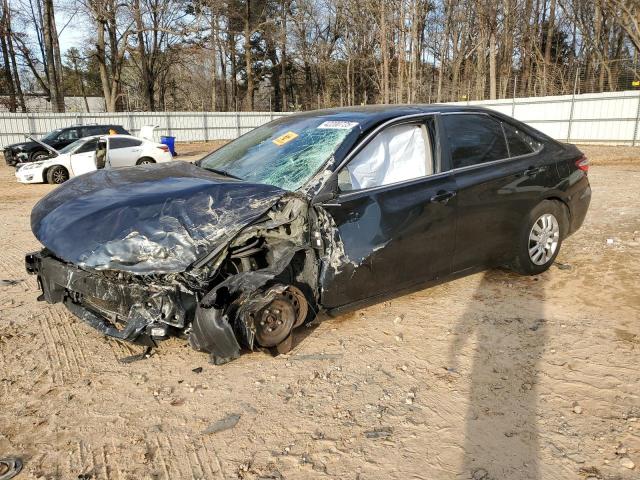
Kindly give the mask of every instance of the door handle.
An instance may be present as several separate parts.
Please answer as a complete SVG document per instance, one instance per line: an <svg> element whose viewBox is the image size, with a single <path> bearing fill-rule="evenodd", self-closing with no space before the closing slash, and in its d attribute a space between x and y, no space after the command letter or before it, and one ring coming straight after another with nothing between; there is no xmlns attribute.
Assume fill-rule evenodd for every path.
<svg viewBox="0 0 640 480"><path fill-rule="evenodd" d="M439 191L439 192L431 197L430 200L431 203L440 203L446 205L450 199L456 196L456 192L454 191Z"/></svg>
<svg viewBox="0 0 640 480"><path fill-rule="evenodd" d="M523 173L524 176L533 176L546 170L546 167L536 167L530 166L532 167L527 168Z"/></svg>

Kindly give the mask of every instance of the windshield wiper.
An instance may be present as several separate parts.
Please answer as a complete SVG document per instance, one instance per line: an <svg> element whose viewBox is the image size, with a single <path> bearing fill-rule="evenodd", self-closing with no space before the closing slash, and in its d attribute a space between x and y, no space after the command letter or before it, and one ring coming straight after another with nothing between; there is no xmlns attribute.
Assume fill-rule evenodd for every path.
<svg viewBox="0 0 640 480"><path fill-rule="evenodd" d="M214 173L228 177L239 180L243 180L242 178L232 174L224 170L216 169L208 167L201 167L203 168Z"/></svg>

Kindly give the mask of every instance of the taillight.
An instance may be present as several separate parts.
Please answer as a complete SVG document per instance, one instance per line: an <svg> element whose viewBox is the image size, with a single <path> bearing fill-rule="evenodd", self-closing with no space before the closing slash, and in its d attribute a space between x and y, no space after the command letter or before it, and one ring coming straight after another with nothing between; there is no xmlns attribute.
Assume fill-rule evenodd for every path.
<svg viewBox="0 0 640 480"><path fill-rule="evenodd" d="M158 148L165 152L169 152L169 147L166 145L161 145L159 146L158 147Z"/></svg>
<svg viewBox="0 0 640 480"><path fill-rule="evenodd" d="M589 169L589 161L586 155L582 155L579 159L575 161L575 164L577 168L587 173Z"/></svg>

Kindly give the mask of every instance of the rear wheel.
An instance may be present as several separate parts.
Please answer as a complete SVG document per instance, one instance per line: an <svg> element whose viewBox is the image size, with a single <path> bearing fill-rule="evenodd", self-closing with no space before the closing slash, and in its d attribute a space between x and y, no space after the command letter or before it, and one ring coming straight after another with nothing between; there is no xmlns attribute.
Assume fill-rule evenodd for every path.
<svg viewBox="0 0 640 480"><path fill-rule="evenodd" d="M563 240L566 234L568 223L568 215L565 206L557 201L545 200L536 206L529 214L522 228L518 241L516 256L513 265L514 270L525 275L535 275L546 271L553 263L558 254Z"/></svg>
<svg viewBox="0 0 640 480"><path fill-rule="evenodd" d="M155 160L149 157L141 157L136 163L136 165L143 165L152 164L156 163Z"/></svg>
<svg viewBox="0 0 640 480"><path fill-rule="evenodd" d="M62 166L58 165L52 167L48 170L46 175L48 183L53 184L59 184L63 183L69 179L69 174L66 168Z"/></svg>

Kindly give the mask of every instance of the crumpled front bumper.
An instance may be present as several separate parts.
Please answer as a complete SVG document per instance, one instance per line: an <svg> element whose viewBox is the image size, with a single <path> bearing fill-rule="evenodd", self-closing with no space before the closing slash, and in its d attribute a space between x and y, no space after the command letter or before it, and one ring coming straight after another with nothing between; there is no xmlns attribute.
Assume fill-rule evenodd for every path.
<svg viewBox="0 0 640 480"><path fill-rule="evenodd" d="M188 312L195 308L195 301L176 287L152 286L127 281L117 282L98 272L84 270L56 259L44 251L26 254L25 265L28 273L37 275L42 294L38 299L51 303L63 303L75 315L102 333L115 338L145 345L153 345L155 340L164 338L172 328L182 330L189 321Z"/></svg>
<svg viewBox="0 0 640 480"><path fill-rule="evenodd" d="M16 165L19 161L16 154L15 153L11 148L5 148L3 152L4 158L7 165L12 166Z"/></svg>

